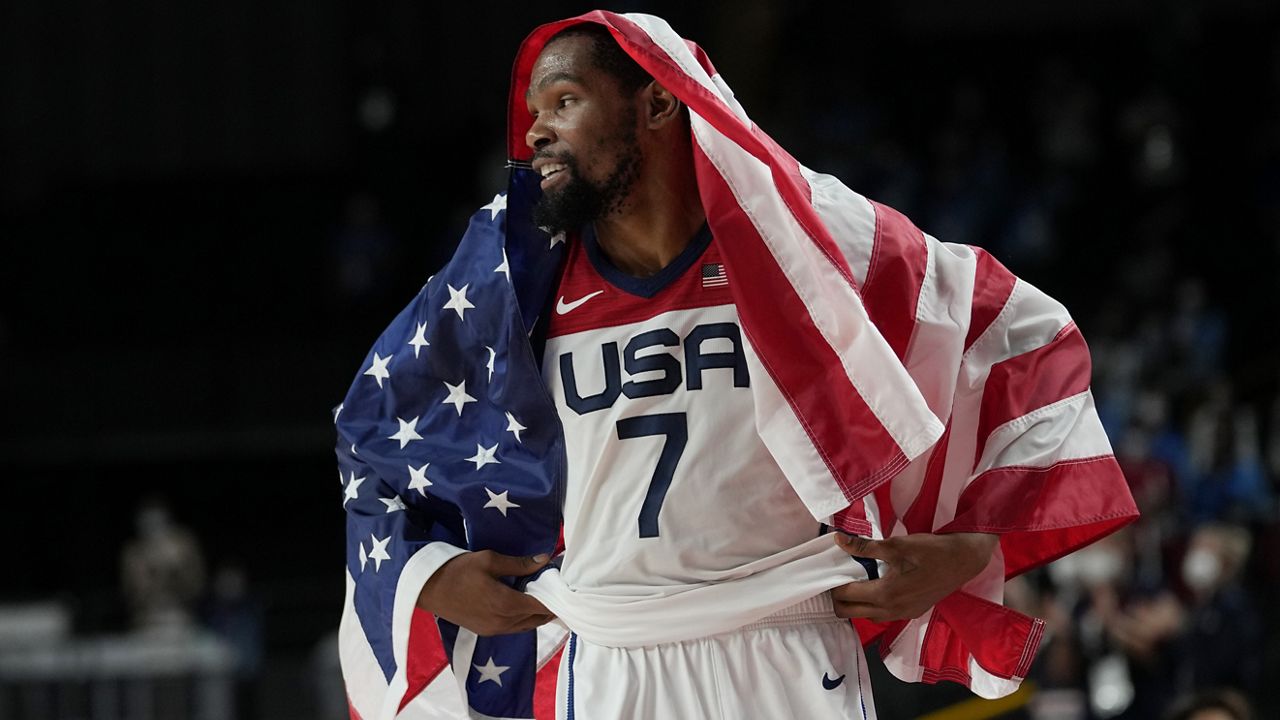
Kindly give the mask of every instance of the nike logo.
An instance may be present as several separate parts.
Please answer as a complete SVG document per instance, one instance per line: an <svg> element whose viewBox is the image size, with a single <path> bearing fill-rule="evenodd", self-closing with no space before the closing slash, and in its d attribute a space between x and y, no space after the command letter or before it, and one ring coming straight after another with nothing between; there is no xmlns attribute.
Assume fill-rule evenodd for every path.
<svg viewBox="0 0 1280 720"><path fill-rule="evenodd" d="M564 296L560 296L557 302L556 311L559 315L564 315L576 309L594 297L604 292L603 290L598 290L571 302L565 302Z"/></svg>
<svg viewBox="0 0 1280 720"><path fill-rule="evenodd" d="M824 672L824 675L822 681L823 687L827 690L834 690L842 684L846 676L842 675L833 680L829 678L828 674Z"/></svg>

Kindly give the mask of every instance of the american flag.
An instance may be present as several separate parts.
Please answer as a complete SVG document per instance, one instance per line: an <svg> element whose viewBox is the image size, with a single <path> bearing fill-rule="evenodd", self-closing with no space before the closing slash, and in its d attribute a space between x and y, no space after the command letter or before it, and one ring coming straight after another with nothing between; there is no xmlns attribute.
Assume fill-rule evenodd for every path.
<svg viewBox="0 0 1280 720"><path fill-rule="evenodd" d="M937 241L902 216L801 165L751 122L705 54L656 17L597 12L539 27L522 44L512 75L508 150L515 164L509 190L477 213L455 256L376 342L337 413L339 466L348 521L348 591L339 644L353 718L551 718L557 629L488 639L427 616L412 604L427 576L461 548L527 555L551 550L558 534L561 437L527 338L552 291L564 243L531 227L529 209L538 192L523 139L531 123L522 101L534 61L546 40L570 23L601 22L643 67L689 106L699 191L713 233L725 238L723 275L752 278L731 287L743 330L768 373L751 381L762 437L793 487L813 511L844 531L879 537L918 532L999 531L1002 544L988 568L919 619L882 625L856 623L865 643L879 637L888 669L907 681L955 680L985 697L1005 696L1019 687L1039 643L1044 623L1002 607L1004 580L1074 550L1134 519L1137 513L1092 403L1088 349L1065 309L976 248Z"/></svg>
<svg viewBox="0 0 1280 720"><path fill-rule="evenodd" d="M723 287L728 285L728 280L723 263L706 263L701 266L701 271L702 287L706 288L717 287Z"/></svg>

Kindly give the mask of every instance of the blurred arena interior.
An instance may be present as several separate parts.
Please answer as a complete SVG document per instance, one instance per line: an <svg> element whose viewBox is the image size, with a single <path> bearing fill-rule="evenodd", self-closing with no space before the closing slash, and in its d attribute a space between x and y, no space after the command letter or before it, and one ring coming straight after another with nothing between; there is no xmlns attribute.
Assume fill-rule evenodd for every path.
<svg viewBox="0 0 1280 720"><path fill-rule="evenodd" d="M591 9L586 3L433 4L409 0L145 3L8 1L0 10L0 397L0 468L6 481L5 574L0 586L0 718L326 718L346 715L333 637L342 600L343 522L329 419L374 337L450 253L469 215L503 186L504 117L510 64L520 39L537 24ZM1118 0L848 3L746 2L617 2L609 9L657 13L704 46L758 123L802 162L902 211L936 238L985 246L1018 274L1066 303L1091 345L1099 409L1144 515L1139 523L1095 546L1009 584L1009 603L1049 621L1047 639L1023 691L1002 703L971 702L955 686L903 686L878 669L876 697L881 718L1188 718L1280 716L1280 601L1280 394L1276 267L1280 254L1280 10L1267 0Z"/></svg>

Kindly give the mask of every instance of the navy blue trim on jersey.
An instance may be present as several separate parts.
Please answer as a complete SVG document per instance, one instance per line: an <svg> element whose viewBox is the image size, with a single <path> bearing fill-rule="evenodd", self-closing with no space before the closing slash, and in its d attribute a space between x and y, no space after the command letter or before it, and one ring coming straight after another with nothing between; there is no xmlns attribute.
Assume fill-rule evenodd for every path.
<svg viewBox="0 0 1280 720"><path fill-rule="evenodd" d="M570 633L568 652L568 672L566 702L566 720L574 720L575 716L574 705L574 661L576 653L576 633Z"/></svg>
<svg viewBox="0 0 1280 720"><path fill-rule="evenodd" d="M876 560L872 558L861 557L857 556L851 556L853 560L862 565L868 575L868 579L873 580L879 579L878 568Z"/></svg>
<svg viewBox="0 0 1280 720"><path fill-rule="evenodd" d="M589 259L596 270L607 282L626 293L648 299L654 296L681 276L705 251L710 244L712 237L708 224L704 223L681 253L669 264L650 277L636 277L628 274L617 268L608 258L599 246L593 225L588 225L581 234L581 241Z"/></svg>

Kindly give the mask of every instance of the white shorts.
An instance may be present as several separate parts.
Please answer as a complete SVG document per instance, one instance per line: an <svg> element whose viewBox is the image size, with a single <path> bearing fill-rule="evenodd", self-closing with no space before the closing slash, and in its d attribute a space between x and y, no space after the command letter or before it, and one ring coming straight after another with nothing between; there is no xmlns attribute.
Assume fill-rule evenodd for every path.
<svg viewBox="0 0 1280 720"><path fill-rule="evenodd" d="M571 633L562 656L558 677L557 718L561 720L805 720L830 718L872 720L876 717L862 647L849 621L833 616L829 594L824 594L735 631L688 641L635 648L618 648L594 645Z"/></svg>

